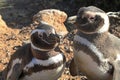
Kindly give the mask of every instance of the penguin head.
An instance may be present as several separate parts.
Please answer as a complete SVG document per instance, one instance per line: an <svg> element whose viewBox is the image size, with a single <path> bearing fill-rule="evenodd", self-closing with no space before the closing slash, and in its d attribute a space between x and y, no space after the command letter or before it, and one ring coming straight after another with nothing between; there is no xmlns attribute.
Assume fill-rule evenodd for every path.
<svg viewBox="0 0 120 80"><path fill-rule="evenodd" d="M31 44L34 49L37 49L47 51L51 49L55 48L55 47L60 41L59 37L56 33L55 29L51 26L47 24L41 24L37 26L36 29L34 29L31 33Z"/></svg>
<svg viewBox="0 0 120 80"><path fill-rule="evenodd" d="M75 23L77 29L83 32L88 34L97 33L102 33L108 31L109 25L109 19L106 13L102 10L96 7L92 6L87 6L89 7L82 7L79 9Z"/></svg>

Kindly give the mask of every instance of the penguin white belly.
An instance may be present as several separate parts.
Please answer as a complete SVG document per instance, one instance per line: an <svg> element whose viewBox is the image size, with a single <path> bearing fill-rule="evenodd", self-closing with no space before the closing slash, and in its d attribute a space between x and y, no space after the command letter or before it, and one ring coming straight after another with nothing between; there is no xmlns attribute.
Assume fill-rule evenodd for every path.
<svg viewBox="0 0 120 80"><path fill-rule="evenodd" d="M74 54L75 60L77 66L80 71L85 72L84 74L89 75L90 79L95 80L111 80L107 78L109 77L109 73L108 75L107 72L102 71L99 65L94 61L93 60L91 57L92 56L90 56L85 53L81 51L78 52L77 50L74 50ZM94 78L93 76L94 74Z"/></svg>
<svg viewBox="0 0 120 80"><path fill-rule="evenodd" d="M19 80L57 80L61 75L63 71L64 67L64 65L59 66L58 68L50 70L45 70L38 72L30 74L32 75L26 76L22 79Z"/></svg>

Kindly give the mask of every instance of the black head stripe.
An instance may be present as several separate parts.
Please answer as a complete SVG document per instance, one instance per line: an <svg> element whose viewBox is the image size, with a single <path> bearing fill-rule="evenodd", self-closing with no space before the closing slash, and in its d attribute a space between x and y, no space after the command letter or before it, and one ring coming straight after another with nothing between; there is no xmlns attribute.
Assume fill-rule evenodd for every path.
<svg viewBox="0 0 120 80"><path fill-rule="evenodd" d="M53 30L54 28L52 26L45 24L39 24L36 28L36 29L40 29L49 30Z"/></svg>

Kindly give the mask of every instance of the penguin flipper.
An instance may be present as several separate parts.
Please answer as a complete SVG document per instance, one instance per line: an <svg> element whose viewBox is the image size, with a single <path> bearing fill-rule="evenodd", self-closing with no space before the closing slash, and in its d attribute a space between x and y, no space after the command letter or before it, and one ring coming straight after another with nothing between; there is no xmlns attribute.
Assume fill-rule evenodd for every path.
<svg viewBox="0 0 120 80"><path fill-rule="evenodd" d="M120 60L117 60L114 64L114 71L113 76L113 80L120 80Z"/></svg>
<svg viewBox="0 0 120 80"><path fill-rule="evenodd" d="M19 64L15 64L11 69L9 63L8 66L3 72L2 76L3 80L19 80L19 78L22 72L21 64L17 63Z"/></svg>
<svg viewBox="0 0 120 80"><path fill-rule="evenodd" d="M77 67L74 61L74 59L72 59L70 63L69 70L70 70L70 74L73 76L77 76L78 74Z"/></svg>

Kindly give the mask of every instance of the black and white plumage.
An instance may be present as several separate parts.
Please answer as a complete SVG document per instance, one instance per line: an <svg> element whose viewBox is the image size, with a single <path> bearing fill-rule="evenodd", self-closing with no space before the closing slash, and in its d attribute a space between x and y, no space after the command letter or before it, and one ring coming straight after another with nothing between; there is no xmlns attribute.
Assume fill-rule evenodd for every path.
<svg viewBox="0 0 120 80"><path fill-rule="evenodd" d="M84 7L80 8L78 12L77 17L75 24L77 29L77 33L75 34L73 43L74 53L74 58L71 62L70 67L70 71L73 76L77 75L79 72L79 71L86 75L87 76L89 80L120 80L120 39L116 37L108 32L109 26L109 19L106 13L102 10L98 8L93 6L88 6L90 7Z"/></svg>
<svg viewBox="0 0 120 80"><path fill-rule="evenodd" d="M4 80L57 80L61 75L64 69L65 65L65 57L62 53L57 47L60 40L58 35L56 34L55 29L51 26L47 24L43 23L39 25L38 26L38 27L31 32L31 43L24 45L20 48L12 55L8 65L7 64L7 68L4 70L3 75Z"/></svg>

